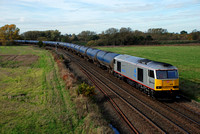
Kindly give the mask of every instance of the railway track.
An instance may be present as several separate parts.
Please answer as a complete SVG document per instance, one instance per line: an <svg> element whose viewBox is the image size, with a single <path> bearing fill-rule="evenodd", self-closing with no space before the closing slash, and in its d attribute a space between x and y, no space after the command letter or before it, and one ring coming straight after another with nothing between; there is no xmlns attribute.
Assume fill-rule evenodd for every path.
<svg viewBox="0 0 200 134"><path fill-rule="evenodd" d="M149 98L143 95L137 95L131 91L136 91L133 87L128 85L128 90L123 90L127 88L127 84L125 84L126 87L120 85L121 81L117 84L114 82L116 79L114 80L107 76L102 75L102 70L99 72L97 68L92 64L90 65L85 63L84 59L79 59L77 56L69 54L69 53L63 50L58 50L69 57L80 66L81 69L95 85L95 86L99 88L101 92L103 92L118 113L123 119L132 131L134 133L143 133L147 132L158 133L200 133L199 122L179 112L166 104L159 102L155 100L151 99L151 103L147 102ZM155 106L155 104L163 106ZM174 114L170 114L171 111ZM158 108L159 109L155 109L155 107ZM165 114L171 115L169 116ZM170 112L165 112L168 111Z"/></svg>
<svg viewBox="0 0 200 134"><path fill-rule="evenodd" d="M196 112L189 109L185 107L184 107L178 103L174 102L172 103L162 103L169 109L171 110L169 111L173 111L177 114L186 118L191 121L191 122L195 124L200 125L200 113L196 113Z"/></svg>
<svg viewBox="0 0 200 134"><path fill-rule="evenodd" d="M83 68L81 69L84 73L93 83L104 95L109 101L113 107L116 112L117 112L119 116L121 116L124 121L129 126L133 133L139 134L139 132L129 120L123 112L118 106L112 98L101 88L89 73ZM103 83L101 84L105 86Z"/></svg>
<svg viewBox="0 0 200 134"><path fill-rule="evenodd" d="M124 111L124 106L126 110L128 109L128 110L133 116L133 112L139 119L141 124L139 125L145 125L145 127L143 127L143 132L148 132L152 131L152 133L165 133L165 131L164 131L160 128L146 116L143 114L135 107L124 98L122 97L116 92L106 83L98 78L95 74L95 70L91 69L92 70L88 71L87 65L83 65L79 60L76 60L76 58L72 57L71 59L75 60L76 63L78 63L81 68L81 69L90 79L95 85L95 86L99 88L103 94L107 97L113 106L114 108L119 114L130 128L131 129L133 133L141 133L141 130L139 130L131 123L134 122L136 122L136 120L134 121L132 120L131 122L130 117L129 117L125 114L127 111ZM113 93L117 99L112 99ZM119 103L121 103L121 106L119 106ZM122 105L123 107L123 108L121 107ZM72 55L67 55L70 56ZM102 74L101 76L103 76ZM152 129L149 129L150 128Z"/></svg>

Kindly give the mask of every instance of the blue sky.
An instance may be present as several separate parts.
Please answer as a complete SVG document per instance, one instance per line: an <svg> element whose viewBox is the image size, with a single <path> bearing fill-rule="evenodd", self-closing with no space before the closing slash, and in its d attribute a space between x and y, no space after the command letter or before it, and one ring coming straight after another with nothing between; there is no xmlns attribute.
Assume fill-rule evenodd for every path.
<svg viewBox="0 0 200 134"><path fill-rule="evenodd" d="M64 34L66 33L71 34L77 34L84 30L88 30L100 33L112 27L120 29L122 27L129 27L134 30L139 30L144 32L151 28L163 28L168 30L168 32L179 32L183 30L190 32L195 29L200 30L200 0L0 0L0 27L6 24L16 24L19 29L20 27L20 34L26 31L35 30L58 30Z"/></svg>

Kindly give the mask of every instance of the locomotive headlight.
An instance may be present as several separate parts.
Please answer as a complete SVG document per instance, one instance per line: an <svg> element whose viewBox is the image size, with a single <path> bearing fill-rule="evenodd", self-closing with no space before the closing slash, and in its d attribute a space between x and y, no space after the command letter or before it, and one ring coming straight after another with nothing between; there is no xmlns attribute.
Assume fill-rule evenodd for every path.
<svg viewBox="0 0 200 134"><path fill-rule="evenodd" d="M161 89L163 87L161 86L156 86L156 89Z"/></svg>

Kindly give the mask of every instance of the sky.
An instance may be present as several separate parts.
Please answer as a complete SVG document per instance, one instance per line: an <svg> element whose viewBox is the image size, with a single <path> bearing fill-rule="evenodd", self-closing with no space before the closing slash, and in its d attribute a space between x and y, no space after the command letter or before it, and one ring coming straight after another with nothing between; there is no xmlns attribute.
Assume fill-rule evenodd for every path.
<svg viewBox="0 0 200 134"><path fill-rule="evenodd" d="M86 30L93 31L97 33L101 33L109 28L115 28L119 29L122 27L129 27L133 30L139 30L145 32L150 28L161 28L166 29L170 32L180 33L180 31L184 30L191 33L195 29L200 30L200 0L0 0L0 27L1 27L7 24L15 24L19 28L21 33L28 31L37 30L41 31L48 30L59 30L63 34L77 34L81 32Z"/></svg>

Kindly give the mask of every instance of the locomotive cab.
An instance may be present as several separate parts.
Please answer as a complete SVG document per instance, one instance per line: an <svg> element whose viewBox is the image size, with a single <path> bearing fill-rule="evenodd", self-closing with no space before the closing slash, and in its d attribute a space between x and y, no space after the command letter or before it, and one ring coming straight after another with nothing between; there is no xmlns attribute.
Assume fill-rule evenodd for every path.
<svg viewBox="0 0 200 134"><path fill-rule="evenodd" d="M159 96L162 96L162 94L173 96L176 96L178 94L179 88L179 82L178 71L176 70L156 70L155 86L154 88L157 94L159 94Z"/></svg>
<svg viewBox="0 0 200 134"><path fill-rule="evenodd" d="M176 67L166 63L154 61L147 59L126 55L120 55L115 57L114 68L114 75L120 78L122 77L124 79L131 85L135 86L136 88L149 95L156 98L164 98L162 99L169 98L173 98L178 94L179 90L179 82L178 71Z"/></svg>

